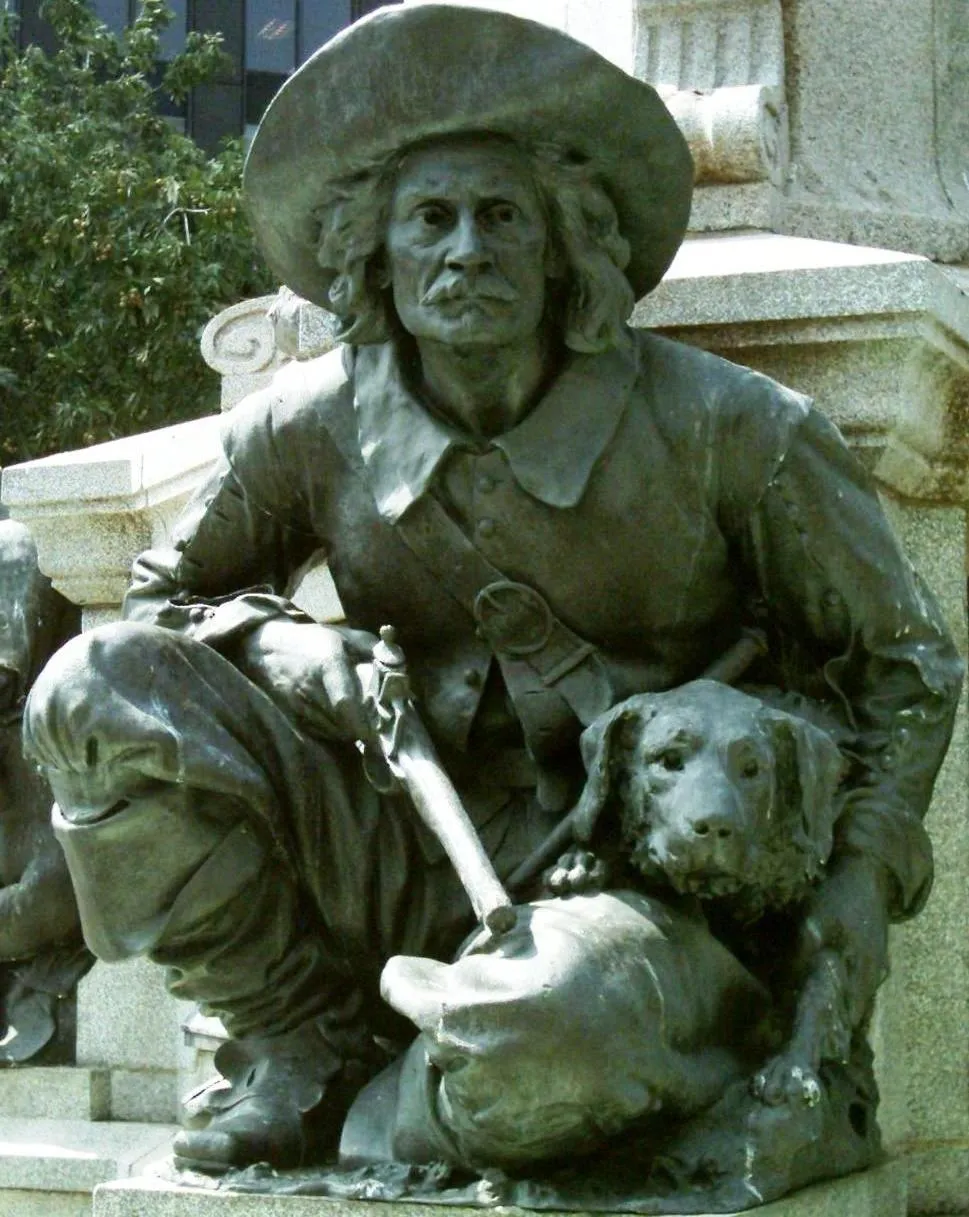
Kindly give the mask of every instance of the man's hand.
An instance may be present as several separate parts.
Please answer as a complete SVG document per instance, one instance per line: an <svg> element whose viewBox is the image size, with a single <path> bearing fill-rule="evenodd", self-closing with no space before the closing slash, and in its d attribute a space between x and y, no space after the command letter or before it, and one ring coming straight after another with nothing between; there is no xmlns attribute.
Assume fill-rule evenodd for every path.
<svg viewBox="0 0 969 1217"><path fill-rule="evenodd" d="M888 935L891 877L879 861L860 855L848 855L834 860L829 871L810 899L801 932L796 961L798 972L809 973L821 951L833 951L842 961L846 978L848 1019L852 1028L859 1025L868 1012L875 993L888 972Z"/></svg>
<svg viewBox="0 0 969 1217"><path fill-rule="evenodd" d="M329 627L280 617L265 622L244 639L239 658L240 669L309 734L322 739L372 741L373 731L363 707L363 693L355 669L357 663L369 661L376 638L364 631Z"/></svg>

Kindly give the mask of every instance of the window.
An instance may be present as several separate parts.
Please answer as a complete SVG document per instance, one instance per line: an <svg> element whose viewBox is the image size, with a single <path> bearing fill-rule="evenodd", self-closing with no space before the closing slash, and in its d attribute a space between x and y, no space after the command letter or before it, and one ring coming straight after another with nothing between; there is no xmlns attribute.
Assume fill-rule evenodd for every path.
<svg viewBox="0 0 969 1217"><path fill-rule="evenodd" d="M161 36L161 56L163 60L170 60L184 48L188 23L188 0L166 0L168 8L173 12L173 20Z"/></svg>
<svg viewBox="0 0 969 1217"><path fill-rule="evenodd" d="M284 76L292 72L296 65L296 42L297 0L246 0L246 14L245 65L247 71L278 74Z"/></svg>
<svg viewBox="0 0 969 1217"><path fill-rule="evenodd" d="M168 119L184 124L205 148L214 148L225 135L252 134L269 102L288 75L325 42L358 18L392 0L165 0L174 18L161 37L161 61L169 60L184 47L187 30L220 31L232 66L224 76L195 90L188 108L163 102L162 111ZM52 30L39 16L40 0L0 0L0 6L20 14L20 39L23 45L34 43L53 51ZM140 0L89 0L98 17L119 34L135 15Z"/></svg>
<svg viewBox="0 0 969 1217"><path fill-rule="evenodd" d="M299 62L303 62L320 46L348 25L352 19L350 0L303 0L301 5L299 38L297 50Z"/></svg>

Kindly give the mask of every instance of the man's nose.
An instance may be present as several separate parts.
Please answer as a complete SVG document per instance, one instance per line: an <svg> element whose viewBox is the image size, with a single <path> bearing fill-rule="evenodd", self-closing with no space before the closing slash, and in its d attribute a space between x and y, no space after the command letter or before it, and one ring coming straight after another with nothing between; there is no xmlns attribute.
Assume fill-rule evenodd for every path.
<svg viewBox="0 0 969 1217"><path fill-rule="evenodd" d="M450 244L445 259L448 268L454 270L479 270L491 265L493 260L485 239L485 235L474 217L470 215L463 215L452 231Z"/></svg>

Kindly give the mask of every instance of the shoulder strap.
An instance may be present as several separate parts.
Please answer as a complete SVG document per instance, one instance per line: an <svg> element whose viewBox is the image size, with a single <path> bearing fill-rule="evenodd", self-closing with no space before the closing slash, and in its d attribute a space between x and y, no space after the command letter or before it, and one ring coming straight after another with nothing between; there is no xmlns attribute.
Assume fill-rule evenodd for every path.
<svg viewBox="0 0 969 1217"><path fill-rule="evenodd" d="M432 494L423 494L395 524L396 530L417 558L435 574L444 589L474 618L479 633L492 647L526 733L527 744L537 757L554 750L568 721L587 725L612 705L612 690L606 669L595 647L582 639L556 617L542 595L528 585L507 579L475 546Z"/></svg>

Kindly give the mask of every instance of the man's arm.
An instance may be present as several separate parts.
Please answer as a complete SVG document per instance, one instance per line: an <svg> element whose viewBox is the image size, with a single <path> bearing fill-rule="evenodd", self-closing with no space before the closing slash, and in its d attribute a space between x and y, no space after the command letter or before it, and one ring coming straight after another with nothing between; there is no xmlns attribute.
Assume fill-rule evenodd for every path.
<svg viewBox="0 0 969 1217"><path fill-rule="evenodd" d="M321 738L366 738L368 730L353 664L369 657L374 639L350 628L318 625L287 598L310 561L323 553L304 500L299 426L292 426L293 401L306 387L292 376L280 376L272 385L235 409L228 420L224 438L225 453L174 526L170 545L143 553L133 564L133 582L124 601L124 617L168 628L219 650L303 727ZM315 472L324 486L329 472L322 466ZM284 427L277 426L277 410L283 416Z"/></svg>
<svg viewBox="0 0 969 1217"><path fill-rule="evenodd" d="M302 621L310 620L287 598L295 576L320 547L308 529L292 529L281 511L277 514L255 503L224 456L173 525L171 544L142 553L133 563L132 584L124 599L123 614L126 619L160 625L222 650L265 621L283 616Z"/></svg>
<svg viewBox="0 0 969 1217"><path fill-rule="evenodd" d="M852 750L854 763L836 830L838 856L858 854L878 859L890 873L892 916L914 915L925 899L931 877L931 853L921 824L952 728L964 668L936 603L898 545L869 480L833 426L812 410L794 431L789 449L747 517L744 561L756 580L758 594L779 634L797 639L822 671L828 689L842 705L856 736Z"/></svg>
<svg viewBox="0 0 969 1217"><path fill-rule="evenodd" d="M803 962L827 946L842 953L852 981L852 1019L860 1022L887 968L887 924L915 914L926 900L933 876L931 846L922 824L937 773L949 741L964 668L935 601L899 547L868 478L834 427L812 410L793 431L791 442L764 491L750 504L741 549L775 639L794 638L822 674L828 690L840 704L853 730L852 768L841 799L833 854L826 877L807 909L801 948Z"/></svg>

